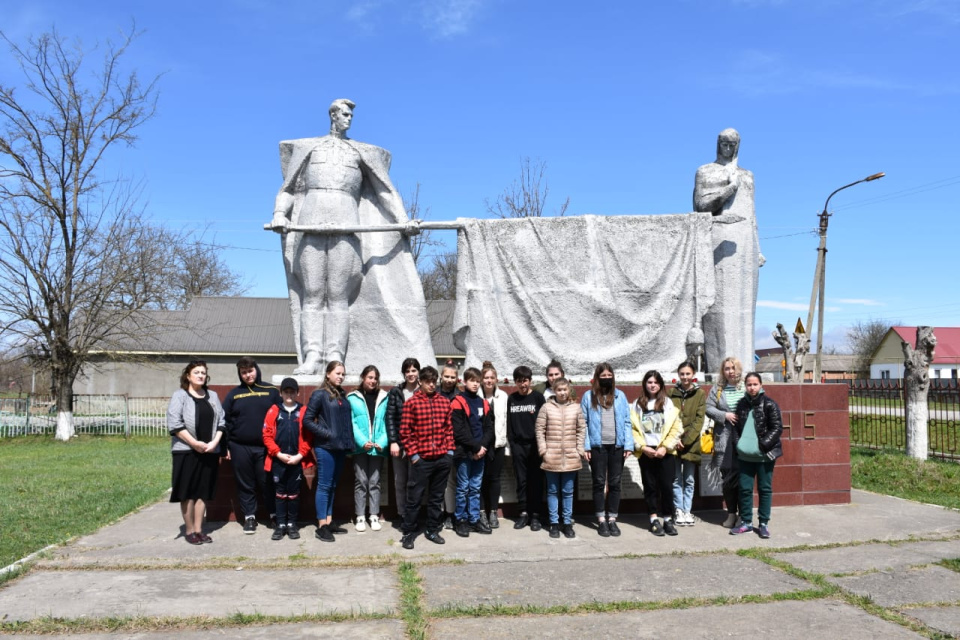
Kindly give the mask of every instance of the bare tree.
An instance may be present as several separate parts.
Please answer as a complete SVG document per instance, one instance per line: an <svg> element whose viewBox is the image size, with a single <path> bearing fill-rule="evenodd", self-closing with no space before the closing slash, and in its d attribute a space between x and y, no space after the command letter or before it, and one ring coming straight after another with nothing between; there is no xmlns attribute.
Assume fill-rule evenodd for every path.
<svg viewBox="0 0 960 640"><path fill-rule="evenodd" d="M932 326L918 326L916 330L916 350L906 341L901 341L905 369L904 382L906 394L905 416L906 428L906 454L920 460L926 460L928 456L928 421L929 417L928 396L930 383L929 376L929 368L934 359L935 349L937 342Z"/></svg>
<svg viewBox="0 0 960 640"><path fill-rule="evenodd" d="M430 248L442 246L442 243L434 238L431 231L425 230L415 235L409 236L411 250L415 265L421 265L421 258L425 256L425 251ZM405 209L410 220L425 220L429 217L430 207L421 207L419 200L420 190L420 183L417 183L413 192L403 198Z"/></svg>
<svg viewBox="0 0 960 640"><path fill-rule="evenodd" d="M30 392L33 373L30 356L26 351L13 347L6 347L0 351L0 391L7 393L16 393L20 395Z"/></svg>
<svg viewBox="0 0 960 640"><path fill-rule="evenodd" d="M423 284L425 299L430 300L452 300L456 298L457 275L457 252L448 252L433 256L430 266L421 272L421 279Z"/></svg>
<svg viewBox="0 0 960 640"><path fill-rule="evenodd" d="M889 322L877 319L872 319L865 321L856 321L847 331L847 343L851 353L855 356L854 368L859 374L869 377L869 368L870 360L878 348L891 327L902 323L898 322Z"/></svg>
<svg viewBox="0 0 960 640"><path fill-rule="evenodd" d="M1 33L24 77L23 97L13 85L0 82L0 228L4 232L0 242L0 331L17 337L24 346L39 354L49 368L58 411L57 438L65 441L73 435L72 392L73 382L92 351L108 348L124 327L135 326L140 304L123 304L130 295L130 266L145 222L134 201L135 190L124 188L122 180L107 184L98 173L106 152L135 143L137 129L154 115L157 97L156 78L143 84L135 71L126 74L119 69L122 58L137 34L131 27L118 46L107 44L100 64L85 65L86 52L54 32L30 39L26 45L18 45Z"/></svg>
<svg viewBox="0 0 960 640"><path fill-rule="evenodd" d="M782 323L777 323L777 331L773 332L773 338L781 347L783 355L784 369L784 382L802 382L803 360L810 348L809 337L804 333L793 332L795 348L791 346L790 339Z"/></svg>
<svg viewBox="0 0 960 640"><path fill-rule="evenodd" d="M250 288L240 274L234 271L225 263L220 254L223 248L214 241L207 243L202 233L199 237L191 237L174 251L176 266L173 278L173 295L168 300L173 302L177 308L185 308L194 297L209 296L242 295Z"/></svg>
<svg viewBox="0 0 960 640"><path fill-rule="evenodd" d="M120 288L117 304L125 309L185 309L189 304L191 299L198 296L242 295L249 287L240 274L226 264L220 253L225 247L216 243L215 238L209 242L205 239L206 231L175 230L143 221L128 240L131 248L121 256L116 268L126 276Z"/></svg>
<svg viewBox="0 0 960 640"><path fill-rule="evenodd" d="M545 175L546 163L540 159L532 160L528 157L523 157L520 163L520 178L508 187L492 202L485 200L485 204L489 213L500 218L516 218L543 217L549 192L549 186ZM568 196L555 214L562 217L568 209L570 200Z"/></svg>

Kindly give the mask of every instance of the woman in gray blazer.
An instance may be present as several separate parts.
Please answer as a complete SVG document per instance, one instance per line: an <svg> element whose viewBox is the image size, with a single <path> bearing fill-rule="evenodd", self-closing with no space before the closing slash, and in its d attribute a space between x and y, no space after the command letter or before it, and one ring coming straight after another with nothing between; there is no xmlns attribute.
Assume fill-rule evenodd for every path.
<svg viewBox="0 0 960 640"><path fill-rule="evenodd" d="M207 365L202 360L190 361L180 375L180 388L173 395L168 406L167 417L168 430L171 435L171 449L173 461L171 502L179 502L185 527L184 535L187 542L194 545L213 542L202 530L206 502L213 499L220 455L220 442L225 428L224 413L216 393L208 388Z"/></svg>

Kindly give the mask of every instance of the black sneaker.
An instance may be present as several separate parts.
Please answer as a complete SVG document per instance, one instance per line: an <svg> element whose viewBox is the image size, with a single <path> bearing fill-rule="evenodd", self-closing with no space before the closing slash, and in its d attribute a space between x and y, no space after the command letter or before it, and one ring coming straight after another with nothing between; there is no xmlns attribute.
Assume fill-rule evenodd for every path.
<svg viewBox="0 0 960 640"><path fill-rule="evenodd" d="M492 530L489 525L482 518L474 523L470 525L472 531L481 534L491 534Z"/></svg>
<svg viewBox="0 0 960 640"><path fill-rule="evenodd" d="M416 535L415 533L409 533L404 535L401 539L402 547L405 549L411 550L414 549L414 543Z"/></svg>
<svg viewBox="0 0 960 640"><path fill-rule="evenodd" d="M599 536L604 537L609 537L611 534L607 521L600 521L598 524L598 532Z"/></svg>
<svg viewBox="0 0 960 640"><path fill-rule="evenodd" d="M286 533L289 539L298 540L300 536L297 526L293 524L288 524L287 527Z"/></svg>
<svg viewBox="0 0 960 640"><path fill-rule="evenodd" d="M568 523L563 525L562 530L564 536L569 539L572 539L576 537L576 535L572 524Z"/></svg>
<svg viewBox="0 0 960 640"><path fill-rule="evenodd" d="M498 515L496 510L492 510L489 514L488 522L491 529L497 529L500 525Z"/></svg>
<svg viewBox="0 0 960 640"><path fill-rule="evenodd" d="M542 529L542 525L539 519L537 514L532 514L530 517L530 530L534 532L540 531Z"/></svg>
<svg viewBox="0 0 960 640"><path fill-rule="evenodd" d="M271 540L276 541L281 540L284 536L285 532L285 528L282 526L277 526L274 530L271 536Z"/></svg>
<svg viewBox="0 0 960 640"><path fill-rule="evenodd" d="M673 536L679 535L677 531L672 520L673 519L664 519L663 530L666 534L666 535Z"/></svg>
<svg viewBox="0 0 960 640"><path fill-rule="evenodd" d="M329 525L322 525L316 529L315 536L320 540L326 542L335 542L335 538L333 534Z"/></svg>
<svg viewBox="0 0 960 640"><path fill-rule="evenodd" d="M485 526L489 528L489 523L486 512L482 511L480 511L480 515L479 519Z"/></svg>
<svg viewBox="0 0 960 640"><path fill-rule="evenodd" d="M521 513L519 517L514 524L514 529L518 530L526 527L529 522L529 516L525 513Z"/></svg>
<svg viewBox="0 0 960 640"><path fill-rule="evenodd" d="M445 544L445 540L440 534L439 532L433 532L427 531L424 537L428 540L436 544L441 545Z"/></svg>
<svg viewBox="0 0 960 640"><path fill-rule="evenodd" d="M455 526L455 530L456 534L460 537L469 537L470 527L466 520L458 520Z"/></svg>
<svg viewBox="0 0 960 640"><path fill-rule="evenodd" d="M344 534L348 533L347 529L340 525L334 524L332 521L329 526L330 528L330 532L334 534Z"/></svg>
<svg viewBox="0 0 960 640"><path fill-rule="evenodd" d="M275 529L279 526L278 522L276 518L276 514L270 514L269 519L270 528Z"/></svg>
<svg viewBox="0 0 960 640"><path fill-rule="evenodd" d="M555 523L551 523L549 526L549 537L556 539L560 537L560 533L559 524Z"/></svg>
<svg viewBox="0 0 960 640"><path fill-rule="evenodd" d="M257 528L257 521L253 516L245 517L245 521L243 525L243 534L250 535L254 534Z"/></svg>
<svg viewBox="0 0 960 640"><path fill-rule="evenodd" d="M654 535L660 537L664 536L664 529L661 524L659 519L656 519L650 523L650 532Z"/></svg>
<svg viewBox="0 0 960 640"><path fill-rule="evenodd" d="M618 537L622 534L615 520L610 520L608 523L609 534L614 537Z"/></svg>
<svg viewBox="0 0 960 640"><path fill-rule="evenodd" d="M443 528L447 530L455 530L455 524L452 517L448 515L444 520L443 524Z"/></svg>

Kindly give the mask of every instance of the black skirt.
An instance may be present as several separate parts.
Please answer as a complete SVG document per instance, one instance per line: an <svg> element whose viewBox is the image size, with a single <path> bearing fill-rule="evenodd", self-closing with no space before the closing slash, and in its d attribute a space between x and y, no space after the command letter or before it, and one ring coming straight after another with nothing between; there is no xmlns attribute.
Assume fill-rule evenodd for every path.
<svg viewBox="0 0 960 640"><path fill-rule="evenodd" d="M210 501L214 498L219 459L219 454L215 453L202 454L192 451L173 452L172 483L172 490L170 502L174 503L189 500L198 500Z"/></svg>

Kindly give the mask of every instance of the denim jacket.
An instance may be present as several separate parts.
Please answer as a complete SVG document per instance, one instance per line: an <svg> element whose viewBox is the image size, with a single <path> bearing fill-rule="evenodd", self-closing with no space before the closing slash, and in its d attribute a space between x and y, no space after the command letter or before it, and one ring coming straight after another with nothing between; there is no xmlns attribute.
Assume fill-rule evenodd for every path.
<svg viewBox="0 0 960 640"><path fill-rule="evenodd" d="M635 447L631 424L630 409L625 394L618 389L614 389L614 402L613 406L616 430L615 446L628 451L633 451ZM601 416L599 408L593 409L591 401L593 391L586 391L581 402L581 409L586 419L587 425L587 436L584 443L584 451L590 451L592 446L601 446Z"/></svg>

